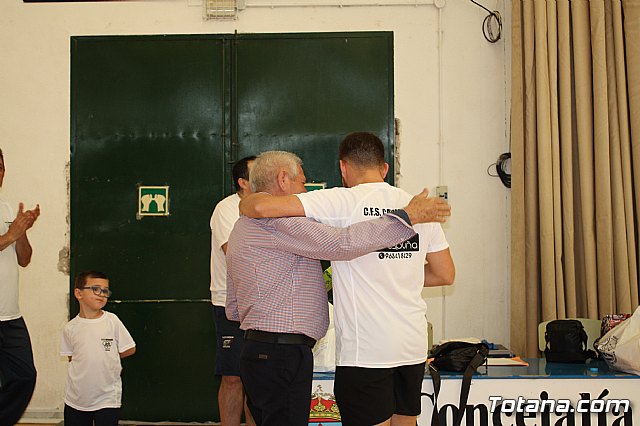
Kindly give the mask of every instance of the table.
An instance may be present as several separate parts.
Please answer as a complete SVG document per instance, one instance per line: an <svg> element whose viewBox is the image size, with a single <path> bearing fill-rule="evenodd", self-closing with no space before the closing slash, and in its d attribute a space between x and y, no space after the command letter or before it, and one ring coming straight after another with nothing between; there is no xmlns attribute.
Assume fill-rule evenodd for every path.
<svg viewBox="0 0 640 426"><path fill-rule="evenodd" d="M529 366L481 366L473 378L462 424L468 426L623 426L640 425L640 377L610 370L602 360L589 360L583 364L547 363L545 359L525 359ZM333 395L333 373L314 373L312 398L309 425L341 426L338 408ZM457 410L462 377L461 373L442 372L442 385L437 407L441 426L451 426L454 414ZM434 407L432 382L427 373L422 388L422 413L418 419L418 426L431 426L431 418Z"/></svg>

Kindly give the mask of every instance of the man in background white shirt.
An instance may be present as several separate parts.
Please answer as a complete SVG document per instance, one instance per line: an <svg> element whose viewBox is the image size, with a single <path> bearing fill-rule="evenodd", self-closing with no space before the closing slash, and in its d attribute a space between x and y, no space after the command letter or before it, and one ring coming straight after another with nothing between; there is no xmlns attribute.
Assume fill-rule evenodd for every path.
<svg viewBox="0 0 640 426"><path fill-rule="evenodd" d="M217 337L216 374L221 376L221 382L218 394L218 401L222 426L239 426L244 406L246 426L253 426L255 423L245 403L245 395L239 369L239 358L243 343L243 333L239 328L239 322L228 320L225 313L227 268L225 257L229 235L239 217L239 211L238 206L241 198L251 193L249 182L249 172L256 157L251 155L240 160L233 165L232 174L236 192L220 201L216 206L212 215L210 223L212 235L211 258L211 297Z"/></svg>

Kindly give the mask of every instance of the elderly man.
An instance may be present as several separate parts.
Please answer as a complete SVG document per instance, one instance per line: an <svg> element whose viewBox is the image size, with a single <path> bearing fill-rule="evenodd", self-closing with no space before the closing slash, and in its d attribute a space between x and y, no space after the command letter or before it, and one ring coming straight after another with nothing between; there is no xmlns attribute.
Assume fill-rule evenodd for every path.
<svg viewBox="0 0 640 426"><path fill-rule="evenodd" d="M422 193L412 199L405 209L389 211L378 219L355 224L347 228L334 228L306 218L251 219L241 215L229 238L227 254L228 279L226 312L229 319L239 321L245 333L245 345L241 355L240 372L248 397L249 405L257 425L307 425L311 391L313 360L311 349L315 342L326 333L328 322L327 298L319 259L350 260L375 250L400 244L416 235L410 224L432 221L437 214L447 215L447 211L438 211L439 202ZM255 161L250 174L250 183L254 192L263 192L273 195L287 195L305 192L305 177L299 157L287 152L273 151L261 154Z"/></svg>

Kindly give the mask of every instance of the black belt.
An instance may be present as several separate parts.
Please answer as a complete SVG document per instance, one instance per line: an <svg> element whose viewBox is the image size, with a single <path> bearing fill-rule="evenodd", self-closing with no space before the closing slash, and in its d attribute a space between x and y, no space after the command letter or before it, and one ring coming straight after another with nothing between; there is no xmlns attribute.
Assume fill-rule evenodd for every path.
<svg viewBox="0 0 640 426"><path fill-rule="evenodd" d="M305 345L312 347L315 345L316 341L312 338L302 334L284 333L277 333L254 330L246 330L244 334L245 340L255 341L265 343L290 344Z"/></svg>

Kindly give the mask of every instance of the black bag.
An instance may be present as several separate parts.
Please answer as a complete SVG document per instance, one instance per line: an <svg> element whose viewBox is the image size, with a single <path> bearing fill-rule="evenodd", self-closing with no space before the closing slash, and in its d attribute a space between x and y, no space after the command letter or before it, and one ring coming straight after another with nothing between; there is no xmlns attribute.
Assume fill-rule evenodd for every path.
<svg viewBox="0 0 640 426"><path fill-rule="evenodd" d="M434 405L431 422L431 426L439 426L439 421L437 403L441 382L439 370L459 372L464 372L462 382L457 414L452 426L460 426L467 402L471 383L472 376L479 366L485 363L488 357L489 349L485 343L472 343L460 341L452 341L436 346L433 350L431 356L433 359L429 366L429 371L432 378L434 390Z"/></svg>
<svg viewBox="0 0 640 426"><path fill-rule="evenodd" d="M545 357L548 362L577 363L585 362L587 359L596 357L596 353L592 350L587 350L587 335L582 324L579 320L571 320L566 319L550 321L546 327L545 336L546 346L544 352Z"/></svg>

